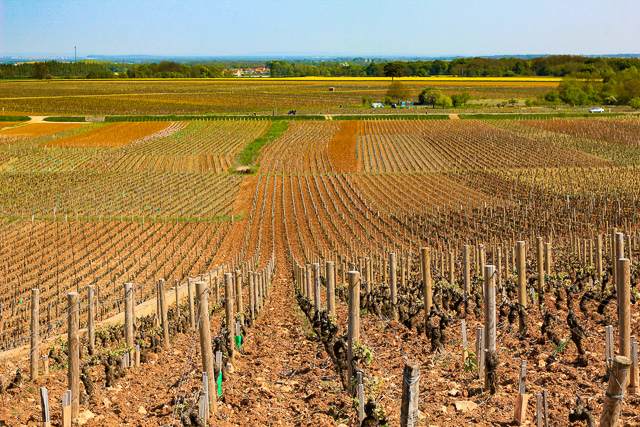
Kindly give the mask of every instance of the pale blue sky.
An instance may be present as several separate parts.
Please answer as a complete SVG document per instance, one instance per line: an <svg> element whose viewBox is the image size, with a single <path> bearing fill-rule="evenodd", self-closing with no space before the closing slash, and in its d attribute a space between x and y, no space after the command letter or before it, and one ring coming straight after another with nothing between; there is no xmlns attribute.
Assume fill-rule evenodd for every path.
<svg viewBox="0 0 640 427"><path fill-rule="evenodd" d="M78 46L78 57L97 54L116 55L122 54L224 56L289 54L296 55L431 56L525 54L595 54L640 53L640 0L447 0L437 1L389 0L385 1L315 0L227 0L223 1L73 0L0 0L0 55L31 54L52 54L73 56L73 47Z"/></svg>

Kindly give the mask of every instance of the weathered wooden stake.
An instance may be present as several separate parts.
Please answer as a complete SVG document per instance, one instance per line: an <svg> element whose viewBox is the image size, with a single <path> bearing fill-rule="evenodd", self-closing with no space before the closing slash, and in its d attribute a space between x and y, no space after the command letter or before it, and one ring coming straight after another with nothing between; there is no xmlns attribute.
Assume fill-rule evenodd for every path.
<svg viewBox="0 0 640 427"><path fill-rule="evenodd" d="M476 351L477 366L478 368L478 374L479 378L485 378L485 355L484 351L485 345L485 335L484 328L478 326L477 330Z"/></svg>
<svg viewBox="0 0 640 427"><path fill-rule="evenodd" d="M235 345L234 343L235 337L235 325L234 310L233 303L234 305L233 288L233 273L224 273L225 281L225 323L228 329L227 336L227 341L230 345L229 346L231 354L229 355L232 359Z"/></svg>
<svg viewBox="0 0 640 427"><path fill-rule="evenodd" d="M609 325L605 327L605 358L608 363L612 362L614 355L613 325Z"/></svg>
<svg viewBox="0 0 640 427"><path fill-rule="evenodd" d="M364 394L363 377L362 372L358 371L357 374L357 388L358 404L359 402L358 409L358 415L359 423L362 424L365 415L364 410L365 403L364 400Z"/></svg>
<svg viewBox="0 0 640 427"><path fill-rule="evenodd" d="M468 297L470 290L470 266L469 253L470 245L463 245L463 257L462 261L463 273L463 287L464 295Z"/></svg>
<svg viewBox="0 0 640 427"><path fill-rule="evenodd" d="M403 371L402 388L401 418L400 422L402 427L414 427L418 421L419 409L418 411L419 399L419 389L420 367L417 363L411 361L405 362L405 367Z"/></svg>
<svg viewBox="0 0 640 427"><path fill-rule="evenodd" d="M206 289L206 282L199 281L195 283L198 302L198 315L200 320L199 329L202 360L202 369L203 373L209 373L207 376L209 405L212 405L214 413L217 409L216 388L216 380L215 380L211 339L210 321L208 307L208 292Z"/></svg>
<svg viewBox="0 0 640 427"><path fill-rule="evenodd" d="M71 393L71 418L76 419L79 414L79 339L78 335L79 329L79 317L78 302L79 294L76 292L69 292L68 297L68 382Z"/></svg>
<svg viewBox="0 0 640 427"><path fill-rule="evenodd" d="M526 420L527 407L529 396L526 392L526 360L522 360L519 381L518 394L515 407L514 416L514 420L519 424L524 424Z"/></svg>
<svg viewBox="0 0 640 427"><path fill-rule="evenodd" d="M39 346L40 342L39 335L39 289L32 289L31 302L31 333L30 372L31 380L34 380L38 378L39 355Z"/></svg>
<svg viewBox="0 0 640 427"><path fill-rule="evenodd" d="M397 275L396 255L395 251L394 252L389 253L389 275L390 297L392 309L392 314L393 320L397 320L398 316L397 307L397 280L396 273Z"/></svg>
<svg viewBox="0 0 640 427"><path fill-rule="evenodd" d="M537 245L537 265L538 281L538 301L541 306L543 302L542 296L544 292L544 284L545 280L544 277L545 273L544 264L544 243L542 237L537 237L536 241Z"/></svg>
<svg viewBox="0 0 640 427"><path fill-rule="evenodd" d="M603 243L601 234L597 234L596 245L596 263L597 279L602 280L603 275L602 252L602 243Z"/></svg>
<svg viewBox="0 0 640 427"><path fill-rule="evenodd" d="M51 425L50 415L50 411L48 399L48 392L46 387L41 387L40 390L41 403L42 423L42 427L50 427Z"/></svg>
<svg viewBox="0 0 640 427"><path fill-rule="evenodd" d="M640 394L640 384L638 362L639 355L638 352L638 343L634 337L632 337L631 354L631 365L630 372L629 393L636 394Z"/></svg>
<svg viewBox="0 0 640 427"><path fill-rule="evenodd" d="M94 289L94 285L88 285L88 327L89 352L92 356L95 351L95 317Z"/></svg>
<svg viewBox="0 0 640 427"><path fill-rule="evenodd" d="M618 289L620 301L619 312L619 355L630 358L631 341L630 340L631 330L630 321L631 317L630 304L630 264L629 260L625 258L622 258L617 261L618 266L617 270L618 278ZM617 248L617 253L619 253L620 247Z"/></svg>
<svg viewBox="0 0 640 427"><path fill-rule="evenodd" d="M191 278L187 278L188 301L189 307L189 314L190 328L194 329L195 325L195 313L193 295L191 280Z"/></svg>
<svg viewBox="0 0 640 427"><path fill-rule="evenodd" d="M71 390L67 390L62 397L62 427L71 427L72 421L72 394Z"/></svg>
<svg viewBox="0 0 640 427"><path fill-rule="evenodd" d="M608 387L605 396L602 414L600 421L600 427L617 427L620 409L626 386L629 374L629 370L631 363L630 359L624 356L616 356L613 361L612 370L609 379Z"/></svg>
<svg viewBox="0 0 640 427"><path fill-rule="evenodd" d="M315 311L320 311L322 307L321 305L320 284L320 267L319 263L313 263L313 287L314 307Z"/></svg>
<svg viewBox="0 0 640 427"><path fill-rule="evenodd" d="M132 308L132 295L133 283L124 283L124 290L125 324L125 343L130 349L133 345L134 339L133 323ZM160 315L158 312L158 316Z"/></svg>
<svg viewBox="0 0 640 427"><path fill-rule="evenodd" d="M348 355L348 381L349 387L351 387L353 375L353 366L352 368L353 353L355 344L359 342L360 308L360 283L359 272L355 271L349 271L348 274L349 287L348 326ZM350 388L349 392L354 392Z"/></svg>
<svg viewBox="0 0 640 427"><path fill-rule="evenodd" d="M163 333L163 345L166 349L170 347L169 324L167 312L167 303L165 291L165 279L158 279L158 295L160 299L160 317ZM130 345L133 346L133 344Z"/></svg>
<svg viewBox="0 0 640 427"><path fill-rule="evenodd" d="M327 295L327 311L330 316L335 317L335 272L334 265L333 261L326 261Z"/></svg>
<svg viewBox="0 0 640 427"><path fill-rule="evenodd" d="M518 302L523 308L527 308L526 283L526 268L525 245L525 241L517 241L517 267L518 289ZM526 326L524 323L522 318L520 316L519 325L520 332L524 332L526 330Z"/></svg>
<svg viewBox="0 0 640 427"><path fill-rule="evenodd" d="M235 272L235 285L236 309L237 315L241 323L244 324L244 317L243 294L243 278L242 271L238 268Z"/></svg>
<svg viewBox="0 0 640 427"><path fill-rule="evenodd" d="M43 375L48 375L49 373L49 360L48 355L43 355Z"/></svg>

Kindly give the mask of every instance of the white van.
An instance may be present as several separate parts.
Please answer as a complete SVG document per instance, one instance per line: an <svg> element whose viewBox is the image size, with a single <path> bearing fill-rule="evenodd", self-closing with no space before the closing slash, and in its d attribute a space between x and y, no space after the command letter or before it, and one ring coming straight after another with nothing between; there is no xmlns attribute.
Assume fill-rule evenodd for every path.
<svg viewBox="0 0 640 427"><path fill-rule="evenodd" d="M603 113L606 111L603 108L597 107L589 110L589 113Z"/></svg>

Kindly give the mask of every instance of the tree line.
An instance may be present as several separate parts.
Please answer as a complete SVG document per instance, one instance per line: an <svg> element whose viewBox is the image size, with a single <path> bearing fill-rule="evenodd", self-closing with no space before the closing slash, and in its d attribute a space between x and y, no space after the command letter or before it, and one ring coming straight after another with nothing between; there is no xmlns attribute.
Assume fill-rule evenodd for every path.
<svg viewBox="0 0 640 427"><path fill-rule="evenodd" d="M598 78L603 75L618 72L635 66L640 68L640 58L619 58L587 57L568 55L555 55L528 59L516 58L459 58L448 61L441 60L425 61L387 61L363 63L356 60L348 62L342 61L319 62L297 61L267 61L266 65L271 71L271 77L304 77L308 76L341 77L421 77L447 75L470 77L550 76L563 77L567 75L588 76Z"/></svg>

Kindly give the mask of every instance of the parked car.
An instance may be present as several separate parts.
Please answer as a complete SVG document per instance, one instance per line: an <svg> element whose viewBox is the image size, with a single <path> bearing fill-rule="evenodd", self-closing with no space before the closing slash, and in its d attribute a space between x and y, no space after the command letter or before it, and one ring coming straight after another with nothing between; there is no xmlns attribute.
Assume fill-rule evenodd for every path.
<svg viewBox="0 0 640 427"><path fill-rule="evenodd" d="M603 113L606 111L603 108L597 107L589 110L589 113Z"/></svg>

